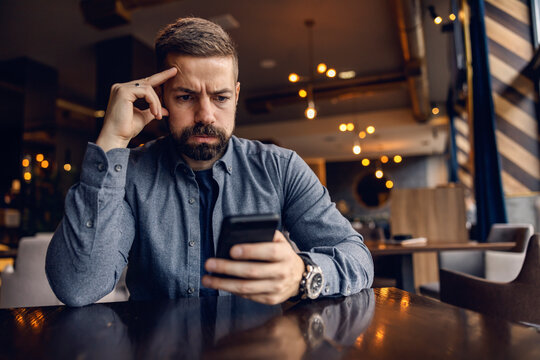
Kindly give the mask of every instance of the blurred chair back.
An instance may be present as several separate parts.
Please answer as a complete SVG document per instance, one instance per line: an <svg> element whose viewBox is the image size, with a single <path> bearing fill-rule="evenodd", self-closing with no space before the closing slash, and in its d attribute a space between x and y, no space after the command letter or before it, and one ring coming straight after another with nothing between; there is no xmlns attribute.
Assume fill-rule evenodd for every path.
<svg viewBox="0 0 540 360"><path fill-rule="evenodd" d="M441 300L450 304L514 321L520 321L529 323L540 324L540 234L534 234L529 241L523 265L516 279L506 283L495 282L448 270L440 269Z"/></svg>
<svg viewBox="0 0 540 360"><path fill-rule="evenodd" d="M63 304L57 298L50 287L45 271L45 260L48 246L52 237L52 233L37 234L35 237L27 237L20 240L14 268L6 268L0 275L1 279L0 292L0 308L38 306L59 305ZM113 291L98 302L126 301L129 295L125 282L125 271Z"/></svg>

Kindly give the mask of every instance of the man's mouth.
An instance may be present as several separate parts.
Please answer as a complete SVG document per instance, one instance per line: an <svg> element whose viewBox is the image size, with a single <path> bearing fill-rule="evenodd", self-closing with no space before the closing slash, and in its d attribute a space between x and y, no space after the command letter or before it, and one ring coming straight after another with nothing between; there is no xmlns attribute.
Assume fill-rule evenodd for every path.
<svg viewBox="0 0 540 360"><path fill-rule="evenodd" d="M206 142L214 140L218 140L216 136L206 135L192 135L190 138L199 143Z"/></svg>

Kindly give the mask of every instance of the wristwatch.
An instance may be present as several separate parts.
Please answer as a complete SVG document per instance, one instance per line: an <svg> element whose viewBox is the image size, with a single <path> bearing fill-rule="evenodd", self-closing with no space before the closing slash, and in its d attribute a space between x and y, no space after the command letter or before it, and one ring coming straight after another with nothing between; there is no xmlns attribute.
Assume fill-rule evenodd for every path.
<svg viewBox="0 0 540 360"><path fill-rule="evenodd" d="M299 254L305 265L305 270L302 276L302 280L300 281L299 292L301 299L315 299L319 297L321 293L323 288L324 278L321 268L316 265L310 258L304 255Z"/></svg>

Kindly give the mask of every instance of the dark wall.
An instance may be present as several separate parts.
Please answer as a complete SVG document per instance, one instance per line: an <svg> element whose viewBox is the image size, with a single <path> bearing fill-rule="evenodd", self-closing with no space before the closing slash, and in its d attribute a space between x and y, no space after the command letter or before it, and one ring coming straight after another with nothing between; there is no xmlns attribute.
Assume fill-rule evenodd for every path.
<svg viewBox="0 0 540 360"><path fill-rule="evenodd" d="M364 175L370 172L374 172L376 169L373 163L368 167L364 167L359 160L349 162L334 162L326 164L327 178L327 187L333 201L337 203L341 201L345 201L349 207L350 211L346 216L351 219L358 218L364 219L369 218L389 218L389 202L378 208L367 208L360 203L355 195L355 189L357 181ZM403 158L405 159L399 164L388 163L381 166L385 177L394 182L394 188L414 188L432 186L434 184L428 184L427 175L429 157L425 156Z"/></svg>

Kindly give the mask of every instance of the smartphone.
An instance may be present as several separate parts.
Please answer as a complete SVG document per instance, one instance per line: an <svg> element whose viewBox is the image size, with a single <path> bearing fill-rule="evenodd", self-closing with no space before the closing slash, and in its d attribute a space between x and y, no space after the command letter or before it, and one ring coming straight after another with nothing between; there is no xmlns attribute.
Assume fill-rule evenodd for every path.
<svg viewBox="0 0 540 360"><path fill-rule="evenodd" d="M273 241L274 233L278 226L280 219L280 214L263 214L245 215L231 216L227 217L223 220L216 253L217 258L231 259L230 254L230 250L234 245L242 243L248 243L269 242Z"/></svg>

